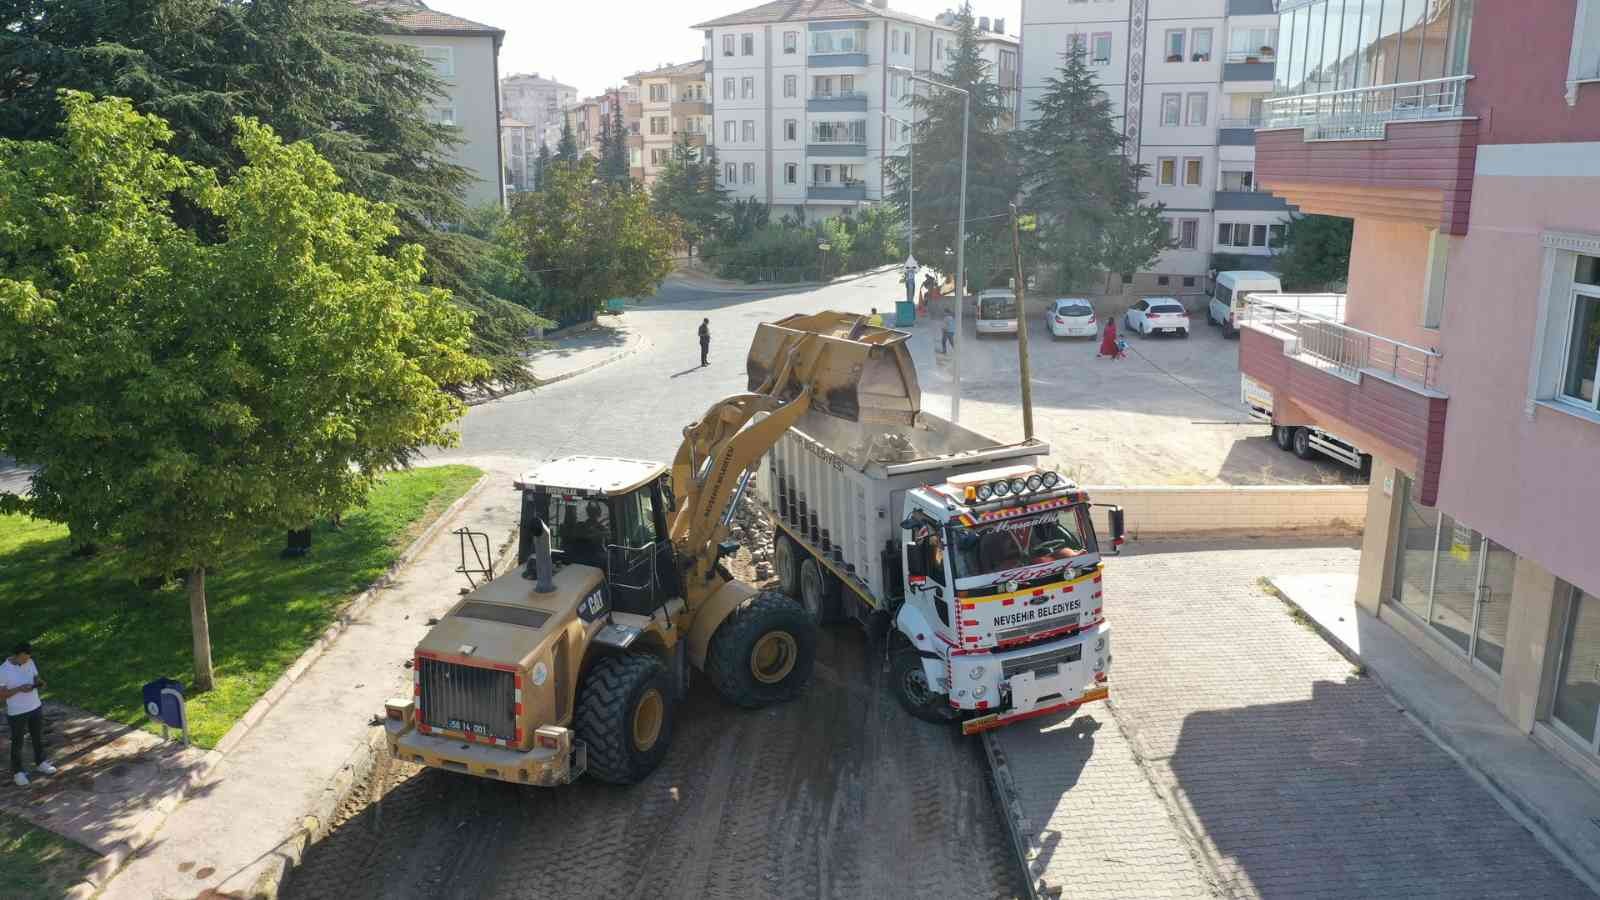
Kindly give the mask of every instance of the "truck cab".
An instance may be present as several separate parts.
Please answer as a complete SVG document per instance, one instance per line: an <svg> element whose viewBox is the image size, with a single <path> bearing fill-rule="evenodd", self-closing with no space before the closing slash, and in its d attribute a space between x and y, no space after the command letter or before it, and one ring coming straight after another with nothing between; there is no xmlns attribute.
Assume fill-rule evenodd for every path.
<svg viewBox="0 0 1600 900"><path fill-rule="evenodd" d="M1054 472L1023 465L964 474L906 492L903 526L904 599L894 617L903 645L894 655L896 686L902 701L914 714L934 721L969 716L963 727L968 733L1066 709L1106 696L1110 659L1110 629L1104 617L1101 548L1090 516L1088 496ZM1120 510L1113 513L1114 544L1121 541Z"/></svg>

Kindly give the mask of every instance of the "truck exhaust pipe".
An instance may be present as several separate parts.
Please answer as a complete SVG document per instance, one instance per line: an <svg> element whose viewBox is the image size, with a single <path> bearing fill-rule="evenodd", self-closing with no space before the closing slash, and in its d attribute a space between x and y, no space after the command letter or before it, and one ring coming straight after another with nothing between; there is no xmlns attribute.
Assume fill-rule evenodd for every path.
<svg viewBox="0 0 1600 900"><path fill-rule="evenodd" d="M535 591L541 594L548 594L554 592L553 575L553 566L551 546L551 535L547 524L542 517L534 520L534 557L533 562L536 576Z"/></svg>

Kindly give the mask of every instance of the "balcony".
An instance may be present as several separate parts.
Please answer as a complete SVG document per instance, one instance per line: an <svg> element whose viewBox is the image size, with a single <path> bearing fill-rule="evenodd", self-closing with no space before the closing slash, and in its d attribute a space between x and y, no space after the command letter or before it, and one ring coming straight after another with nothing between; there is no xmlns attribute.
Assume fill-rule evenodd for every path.
<svg viewBox="0 0 1600 900"><path fill-rule="evenodd" d="M868 107L868 99L865 93L856 91L852 91L825 95L813 96L807 100L807 112L866 112Z"/></svg>
<svg viewBox="0 0 1600 900"><path fill-rule="evenodd" d="M1469 75L1271 98L1265 101L1262 125L1255 138L1257 182L1309 213L1327 214L1350 218L1373 217L1409 222L1459 235L1467 234L1479 122L1462 114Z"/></svg>
<svg viewBox="0 0 1600 900"><path fill-rule="evenodd" d="M866 157L867 147L864 137L857 138L849 137L830 139L820 138L813 134L807 144L806 151L807 156L820 157Z"/></svg>
<svg viewBox="0 0 1600 900"><path fill-rule="evenodd" d="M673 102L671 106L671 113L675 116L708 116L712 114L712 105L710 101L702 99L684 99Z"/></svg>
<svg viewBox="0 0 1600 900"><path fill-rule="evenodd" d="M807 199L813 201L840 202L860 202L866 200L866 190L865 183L860 181L854 181L835 184L826 183L820 184L808 184L807 189Z"/></svg>
<svg viewBox="0 0 1600 900"><path fill-rule="evenodd" d="M1255 129L1260 126L1261 121L1259 117L1222 117L1219 121L1218 143L1222 146L1254 146L1256 142Z"/></svg>
<svg viewBox="0 0 1600 900"><path fill-rule="evenodd" d="M1442 353L1355 328L1344 323L1345 295L1274 295L1270 302L1257 297L1239 315L1241 373L1272 393L1274 423L1288 425L1316 425L1419 476L1424 504L1435 502L1443 449L1444 424L1448 397L1437 389Z"/></svg>
<svg viewBox="0 0 1600 900"><path fill-rule="evenodd" d="M1220 211L1288 212L1290 207L1284 199L1264 191L1242 190L1219 190L1214 192L1213 208Z"/></svg>
<svg viewBox="0 0 1600 900"><path fill-rule="evenodd" d="M864 52L828 52L826 53L810 53L807 58L807 65L811 68L864 68L868 66L868 55Z"/></svg>
<svg viewBox="0 0 1600 900"><path fill-rule="evenodd" d="M1223 67L1224 92L1229 92L1230 83L1250 82L1269 83L1274 79L1275 62L1270 60L1263 61L1250 61L1226 62Z"/></svg>

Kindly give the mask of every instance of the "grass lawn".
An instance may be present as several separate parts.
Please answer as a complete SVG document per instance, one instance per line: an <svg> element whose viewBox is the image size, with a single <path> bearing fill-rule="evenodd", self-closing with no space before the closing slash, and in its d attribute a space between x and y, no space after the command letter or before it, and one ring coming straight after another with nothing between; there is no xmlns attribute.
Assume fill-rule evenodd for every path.
<svg viewBox="0 0 1600 900"><path fill-rule="evenodd" d="M283 532L263 533L257 544L207 570L206 586L216 685L213 691L188 697L191 737L201 747L212 747L326 627L344 602L383 574L416 535L481 477L481 471L467 466L440 466L393 473L371 495L367 506L345 514L342 529L318 526L310 556L282 561ZM143 683L163 675L190 684L193 671L187 595L180 581L153 592L141 589L119 553L109 548L87 561L70 558L66 528L17 515L0 517L0 641L30 640L47 689L45 698L87 709L118 721L158 730L145 716L139 692Z"/></svg>
<svg viewBox="0 0 1600 900"><path fill-rule="evenodd" d="M0 872L4 882L0 886L0 896L22 900L56 900L83 877L98 858L93 852L15 817L0 812Z"/></svg>

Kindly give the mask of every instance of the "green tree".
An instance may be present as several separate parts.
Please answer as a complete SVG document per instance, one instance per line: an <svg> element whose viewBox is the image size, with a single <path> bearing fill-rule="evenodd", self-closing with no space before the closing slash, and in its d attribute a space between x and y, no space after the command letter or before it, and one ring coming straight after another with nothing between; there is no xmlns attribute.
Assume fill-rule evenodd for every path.
<svg viewBox="0 0 1600 900"><path fill-rule="evenodd" d="M339 190L340 178L309 142L283 143L270 128L244 117L235 121L238 164L225 179L217 170L180 159L164 148L176 133L158 117L137 113L130 101L67 93L62 136L52 142L0 140L0 341L0 452L39 464L27 496L0 496L0 509L67 524L78 541L125 545L149 573L187 572L198 690L213 684L204 581L208 565L269 527L299 528L361 502L382 471L406 464L423 446L451 444L462 407L440 385L482 377L485 367L469 355L470 321L444 291L422 287L423 248L393 244L399 233L395 209ZM203 240L177 219L180 205L217 222L215 237Z"/></svg>
<svg viewBox="0 0 1600 900"><path fill-rule="evenodd" d="M1285 289L1291 291L1319 291L1348 281L1349 262L1354 226L1353 220L1339 217L1316 215L1293 215L1285 230L1283 238L1277 244L1278 253L1276 259Z"/></svg>
<svg viewBox="0 0 1600 900"><path fill-rule="evenodd" d="M728 213L727 191L718 184L715 150L711 148L697 148L691 145L688 134L682 132L674 145L671 157L652 188L651 206L657 215L674 221L683 245L691 255L715 234Z"/></svg>
<svg viewBox="0 0 1600 900"><path fill-rule="evenodd" d="M551 168L543 190L523 197L512 212L511 232L527 273L540 279L540 313L563 323L595 315L607 299L652 293L672 269L674 236L670 226L651 211L648 195L622 184L600 180L593 159Z"/></svg>
<svg viewBox="0 0 1600 900"><path fill-rule="evenodd" d="M0 0L0 138L49 139L59 135L64 116L57 94L62 88L131 99L137 110L162 116L174 131L173 153L228 175L245 162L234 141L233 118L258 118L289 142L308 141L335 169L345 190L394 206L402 240L426 247L428 283L449 289L474 321L474 352L492 363L491 376L512 381L526 379L522 355L534 320L521 308L478 290L471 275L489 248L434 228L434 223L458 221L472 174L449 160L460 138L457 129L429 121L430 106L445 90L419 52L384 36L396 27L385 22L383 6L327 0ZM182 201L173 207L177 220L208 236L217 223Z"/></svg>
<svg viewBox="0 0 1600 900"><path fill-rule="evenodd" d="M1021 184L1009 138L1004 129L1011 113L981 54L970 3L965 3L957 16L955 55L940 78L971 93L971 111L968 132L967 238L966 258L969 284L973 290L983 289L998 279L1002 284L1011 271L1009 208ZM914 109L915 171L910 164L909 155L890 159L889 168L895 189L894 202L903 216L909 200L907 189L913 184L916 191L916 235L912 249L919 260L953 273L958 232L962 149L963 97L959 92L921 85L911 102Z"/></svg>
<svg viewBox="0 0 1600 900"><path fill-rule="evenodd" d="M548 169L552 160L551 153L547 144L541 141L535 163L532 182L530 189L537 190L543 186L544 174Z"/></svg>
<svg viewBox="0 0 1600 900"><path fill-rule="evenodd" d="M570 164L577 162L579 154L575 137L572 126L571 119L564 115L561 132L555 157L557 161Z"/></svg>
<svg viewBox="0 0 1600 900"><path fill-rule="evenodd" d="M1038 259L1052 266L1057 291L1077 290L1097 271L1139 271L1151 264L1168 242L1163 234L1150 228L1151 220L1159 220L1159 205L1154 213L1141 211L1138 184L1148 172L1124 157L1125 139L1114 123L1111 103L1097 82L1081 47L1069 48L1057 73L1045 78L1045 90L1033 104L1037 115L1019 135L1019 154L1029 207L1038 212Z"/></svg>
<svg viewBox="0 0 1600 900"><path fill-rule="evenodd" d="M631 180L630 149L628 143L629 134L623 118L621 93L613 95L612 112L609 128L612 137L609 146L602 147L600 164L602 177L619 182L627 182Z"/></svg>

